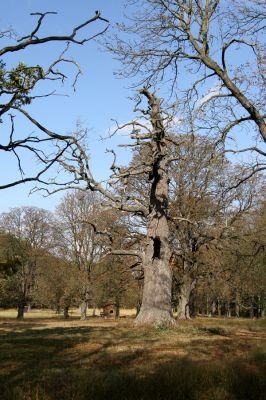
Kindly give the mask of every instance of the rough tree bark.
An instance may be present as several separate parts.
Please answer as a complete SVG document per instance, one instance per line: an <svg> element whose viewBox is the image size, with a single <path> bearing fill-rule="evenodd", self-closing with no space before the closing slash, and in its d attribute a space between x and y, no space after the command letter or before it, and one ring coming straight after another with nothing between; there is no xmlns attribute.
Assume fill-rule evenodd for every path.
<svg viewBox="0 0 266 400"><path fill-rule="evenodd" d="M136 325L146 325L144 324L164 326L171 325L175 322L172 315L171 302L172 276L172 268L170 264L171 251L169 243L168 208L168 182L169 178L168 171L168 167L169 161L167 155L167 150L163 120L161 113L159 99L144 88L141 93L147 97L150 108L151 125L153 129L150 142L152 158L151 188L149 202L149 213L147 219L147 233L143 261L144 280L142 304L135 321Z"/></svg>
<svg viewBox="0 0 266 400"><path fill-rule="evenodd" d="M137 325L170 325L174 323L171 306L172 284L172 268L170 264L171 254L169 232L168 200L169 194L169 165L173 160L170 154L168 154L167 137L164 125L164 119L160 105L160 100L145 88L139 92L147 98L149 105L148 111L140 110L145 117L149 119L149 125L145 127L145 134L135 128L144 128L143 124L135 121L117 128L117 130L129 125L133 130L130 138L137 140L131 147L146 145L149 150L147 156L145 155L139 167L131 166L122 169L116 165L116 155L113 151L114 159L111 168L113 172L109 181L111 187L114 181L127 185L128 177L132 176L136 177L148 173L151 182L148 208L136 199L128 199L103 186L93 178L89 164L89 158L77 139L72 155L77 164L74 168L73 161L63 160L63 167L69 171L75 170L75 184L77 175L80 182L86 182L86 190L100 192L114 208L130 214L143 216L147 222L147 233L143 243L144 251L123 249L113 249L113 243L109 230L98 231L94 224L90 222L96 233L108 236L110 241L110 255L124 255L138 257L141 261L144 274L143 295L140 311L135 321ZM71 184L66 188L74 188Z"/></svg>

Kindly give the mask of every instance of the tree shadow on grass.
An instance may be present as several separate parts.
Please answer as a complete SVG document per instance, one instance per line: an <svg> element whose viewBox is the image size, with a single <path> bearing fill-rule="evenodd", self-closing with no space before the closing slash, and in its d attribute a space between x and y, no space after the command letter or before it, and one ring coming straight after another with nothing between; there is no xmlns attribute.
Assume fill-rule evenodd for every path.
<svg viewBox="0 0 266 400"><path fill-rule="evenodd" d="M40 370L45 370L48 374L57 371L63 371L71 366L71 369L79 368L81 364L84 366L88 360L94 357L93 363L104 366L104 360L108 358L108 349L113 346L128 340L135 336L130 331L111 327L61 327L41 329L32 329L28 324L27 329L20 331L0 331L0 387L8 385L20 384L29 378L33 380L40 375ZM134 358L134 355L128 355L128 359ZM34 324L34 327L39 326L41 324ZM142 340L146 341L143 336Z"/></svg>
<svg viewBox="0 0 266 400"><path fill-rule="evenodd" d="M214 361L194 360L182 356L164 355L149 364L149 348L159 340L150 331L144 331L138 336L134 330L120 328L119 327L61 327L38 330L29 329L22 332L0 333L1 348L0 359L2 366L0 376L1 400L100 400L104 399L111 400L242 400L263 400L266 389L265 379L266 373L266 358L258 353L252 356L239 358L232 361L224 360ZM139 343L142 347L129 349L124 343Z"/></svg>

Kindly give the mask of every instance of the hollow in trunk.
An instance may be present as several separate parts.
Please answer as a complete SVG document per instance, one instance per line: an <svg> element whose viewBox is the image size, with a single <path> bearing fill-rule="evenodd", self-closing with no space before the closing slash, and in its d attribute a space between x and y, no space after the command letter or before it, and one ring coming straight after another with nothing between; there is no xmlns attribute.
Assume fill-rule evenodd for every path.
<svg viewBox="0 0 266 400"><path fill-rule="evenodd" d="M170 264L171 251L169 244L168 204L169 196L169 160L167 152L166 134L160 107L160 100L146 89L142 89L141 93L146 96L150 107L149 111L152 128L150 143L150 160L151 170L149 178L151 183L149 202L149 212L147 218L147 232L142 263L144 273L143 294L141 307L135 321L137 325L143 325L168 326L174 324L175 321L172 314L171 300L172 282L172 268Z"/></svg>

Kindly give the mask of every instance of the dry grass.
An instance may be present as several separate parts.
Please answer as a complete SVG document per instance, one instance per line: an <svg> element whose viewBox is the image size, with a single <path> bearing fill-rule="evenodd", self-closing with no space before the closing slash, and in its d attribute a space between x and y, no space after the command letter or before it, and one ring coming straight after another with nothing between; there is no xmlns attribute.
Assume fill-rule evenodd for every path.
<svg viewBox="0 0 266 400"><path fill-rule="evenodd" d="M24 314L24 320L33 319L58 319L63 317L63 312L56 314L55 311L48 309L34 309ZM14 309L0 309L0 319L7 319L12 318L10 319L16 318L18 312ZM136 311L133 309L121 309L121 317L134 316ZM74 318L79 318L80 314L79 308L72 308L69 312L70 316ZM93 311L92 309L88 309L88 317L92 315ZM100 309L96 309L96 315L99 316L102 310Z"/></svg>
<svg viewBox="0 0 266 400"><path fill-rule="evenodd" d="M118 321L93 318L83 321L72 318L67 321L50 316L49 312L36 313L28 313L26 321L18 322L10 318L10 311L5 314L6 318L0 318L1 364L0 368L1 400L69 400L102 399L145 400L149 399L226 400L264 400L266 368L265 345L266 340L265 321L234 319L214 319L200 318L193 321L182 321L173 329L134 328L132 319L123 318Z"/></svg>

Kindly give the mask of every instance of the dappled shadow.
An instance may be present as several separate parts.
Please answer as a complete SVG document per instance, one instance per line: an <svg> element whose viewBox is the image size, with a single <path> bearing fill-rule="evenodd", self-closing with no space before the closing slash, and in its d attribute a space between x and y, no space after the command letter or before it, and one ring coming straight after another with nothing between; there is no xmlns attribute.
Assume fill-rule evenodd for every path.
<svg viewBox="0 0 266 400"><path fill-rule="evenodd" d="M6 332L15 331L23 331L31 329L42 328L46 326L46 323L42 322L30 321L22 321L14 322L14 320L9 320L11 321L1 321L0 326L0 332L3 332L8 331Z"/></svg>
<svg viewBox="0 0 266 400"><path fill-rule="evenodd" d="M203 337L195 334L188 338L177 330L162 331L120 326L71 326L43 327L38 323L24 325L23 330L18 331L15 325L14 330L0 332L0 372L1 400L20 400L24 399L39 400L72 400L103 399L144 400L148 399L181 400L262 400L265 392L266 359L261 353L246 356L251 349L244 340L236 342L234 337L221 335L219 331L202 331Z"/></svg>
<svg viewBox="0 0 266 400"><path fill-rule="evenodd" d="M115 357L116 361L108 351L111 347L117 346L134 337L134 334L128 330L119 329L111 327L60 327L40 329L31 329L31 324L24 324L24 329L21 331L4 331L0 332L0 361L1 365L0 380L0 385L16 384L20 385L23 382L30 376L33 380L43 369L51 371L65 370L71 366L72 369L79 368L81 364L83 368L90 367L98 365L99 369L103 369L110 368L111 365L125 365L127 362L135 360L139 355L140 351L132 352L122 352L122 357ZM145 345L145 334L143 334L141 340L141 346ZM39 327L41 324L36 323L33 327ZM153 341L149 339L150 344Z"/></svg>

